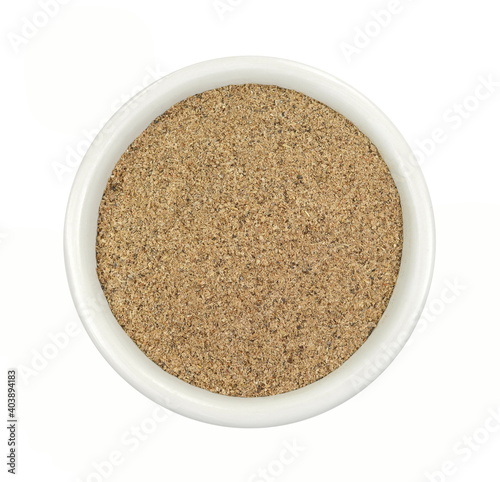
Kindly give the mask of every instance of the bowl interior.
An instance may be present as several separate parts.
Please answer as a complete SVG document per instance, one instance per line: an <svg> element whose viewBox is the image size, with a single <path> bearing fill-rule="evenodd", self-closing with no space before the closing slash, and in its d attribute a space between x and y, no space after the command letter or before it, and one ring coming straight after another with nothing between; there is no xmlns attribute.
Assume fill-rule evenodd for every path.
<svg viewBox="0 0 500 482"><path fill-rule="evenodd" d="M195 419L222 425L245 427L273 426L305 419L336 406L354 395L376 378L395 357L409 337L421 313L429 289L434 259L434 228L431 204L423 177L410 148L395 127L379 109L357 91L332 76L307 66L286 60L260 57L236 57L208 61L188 67L162 78L144 90L122 107L103 128L89 149L77 173L68 204L65 228L65 260L71 292L80 316L90 336L107 361L132 385L154 401L172 410ZM272 84L299 91L324 103L350 119L376 145L389 168L399 191L403 214L403 250L399 277L389 304L378 325L365 343L340 367L322 379L292 392L267 397L243 398L220 395L193 386L167 373L146 357L121 328L109 308L96 274L95 248L99 205L108 179L116 163L128 146L155 118L177 102L197 93L226 85L244 83Z"/></svg>

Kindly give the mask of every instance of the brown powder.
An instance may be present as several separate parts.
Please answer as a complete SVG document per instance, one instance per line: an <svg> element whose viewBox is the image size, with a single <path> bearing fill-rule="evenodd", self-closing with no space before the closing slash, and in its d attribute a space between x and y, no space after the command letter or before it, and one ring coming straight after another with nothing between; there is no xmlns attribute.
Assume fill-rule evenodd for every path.
<svg viewBox="0 0 500 482"><path fill-rule="evenodd" d="M227 86L195 95L177 104L155 119L120 158L106 187L100 207L97 240L97 272L111 310L124 330L147 356L166 371L191 384L222 394L247 397L272 395L296 389L320 379L341 365L365 342L385 310L397 279L402 249L402 215L399 196L387 166L371 141L344 117L323 104L300 93L275 86L250 84Z"/></svg>

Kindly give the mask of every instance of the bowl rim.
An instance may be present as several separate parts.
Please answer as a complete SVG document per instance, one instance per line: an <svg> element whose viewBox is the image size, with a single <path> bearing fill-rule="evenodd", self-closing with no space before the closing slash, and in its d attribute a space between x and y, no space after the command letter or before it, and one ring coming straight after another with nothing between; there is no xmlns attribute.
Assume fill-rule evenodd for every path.
<svg viewBox="0 0 500 482"><path fill-rule="evenodd" d="M435 227L430 197L420 168L409 146L390 120L369 100L355 89L328 73L294 61L270 57L240 56L215 59L187 66L163 77L144 89L120 108L103 127L87 151L76 174L68 201L64 229L64 256L69 287L78 313L86 330L99 351L113 368L131 385L152 400L168 409L197 420L219 425L238 427L267 427L300 421L319 414L341 404L363 389L382 373L397 355L410 336L422 312L431 282L435 253ZM388 306L374 331L363 345L341 366L320 380L299 389L273 396L245 398L220 395L191 385L162 370L143 353L120 327L110 310L96 274L95 246L98 209L106 183L116 162L127 147L155 118L176 102L196 93L225 85L244 83L272 84L296 90L325 103L345 116L372 140L387 163L399 191L403 213L403 251L399 276Z"/></svg>

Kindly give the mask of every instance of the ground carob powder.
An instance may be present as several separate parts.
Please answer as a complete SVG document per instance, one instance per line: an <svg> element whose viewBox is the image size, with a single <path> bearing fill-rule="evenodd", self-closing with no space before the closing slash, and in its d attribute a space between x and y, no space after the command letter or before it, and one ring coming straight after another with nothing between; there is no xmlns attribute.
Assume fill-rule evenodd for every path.
<svg viewBox="0 0 500 482"><path fill-rule="evenodd" d="M320 102L295 91L268 85L231 85L198 94L181 101L156 118L128 148L113 170L100 204L97 239L97 274L112 312L127 334L149 358L169 373L193 385L225 395L248 397L273 395L297 389L324 377L345 362L367 339L386 308L398 275L402 248L402 214L399 195L388 169L373 143L349 120Z"/></svg>

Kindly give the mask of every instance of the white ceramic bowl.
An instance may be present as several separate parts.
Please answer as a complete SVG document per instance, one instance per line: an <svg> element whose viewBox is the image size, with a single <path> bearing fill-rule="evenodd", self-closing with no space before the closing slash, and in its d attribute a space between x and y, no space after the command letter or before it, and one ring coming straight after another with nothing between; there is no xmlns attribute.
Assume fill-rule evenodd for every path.
<svg viewBox="0 0 500 482"><path fill-rule="evenodd" d="M346 401L376 378L392 361L409 337L422 311L432 276L435 238L432 208L425 182L409 146L387 117L372 103L351 87L328 74L308 66L286 60L263 57L232 57L208 61L187 67L164 77L145 89L120 109L107 123L89 149L78 170L70 196L66 214L64 246L67 275L73 299L86 330L103 356L124 379L149 398L169 409L197 420L228 426L247 427L273 426L298 421L321 413ZM116 163L128 146L154 119L174 104L191 95L225 85L243 83L273 84L301 92L324 103L347 117L372 140L387 163L396 183L402 203L404 232L403 252L399 277L389 304L378 325L366 342L339 368L320 380L297 390L269 397L243 398L220 395L191 385L167 373L146 357L121 328L111 312L97 278L95 248L99 204L109 177Z"/></svg>

